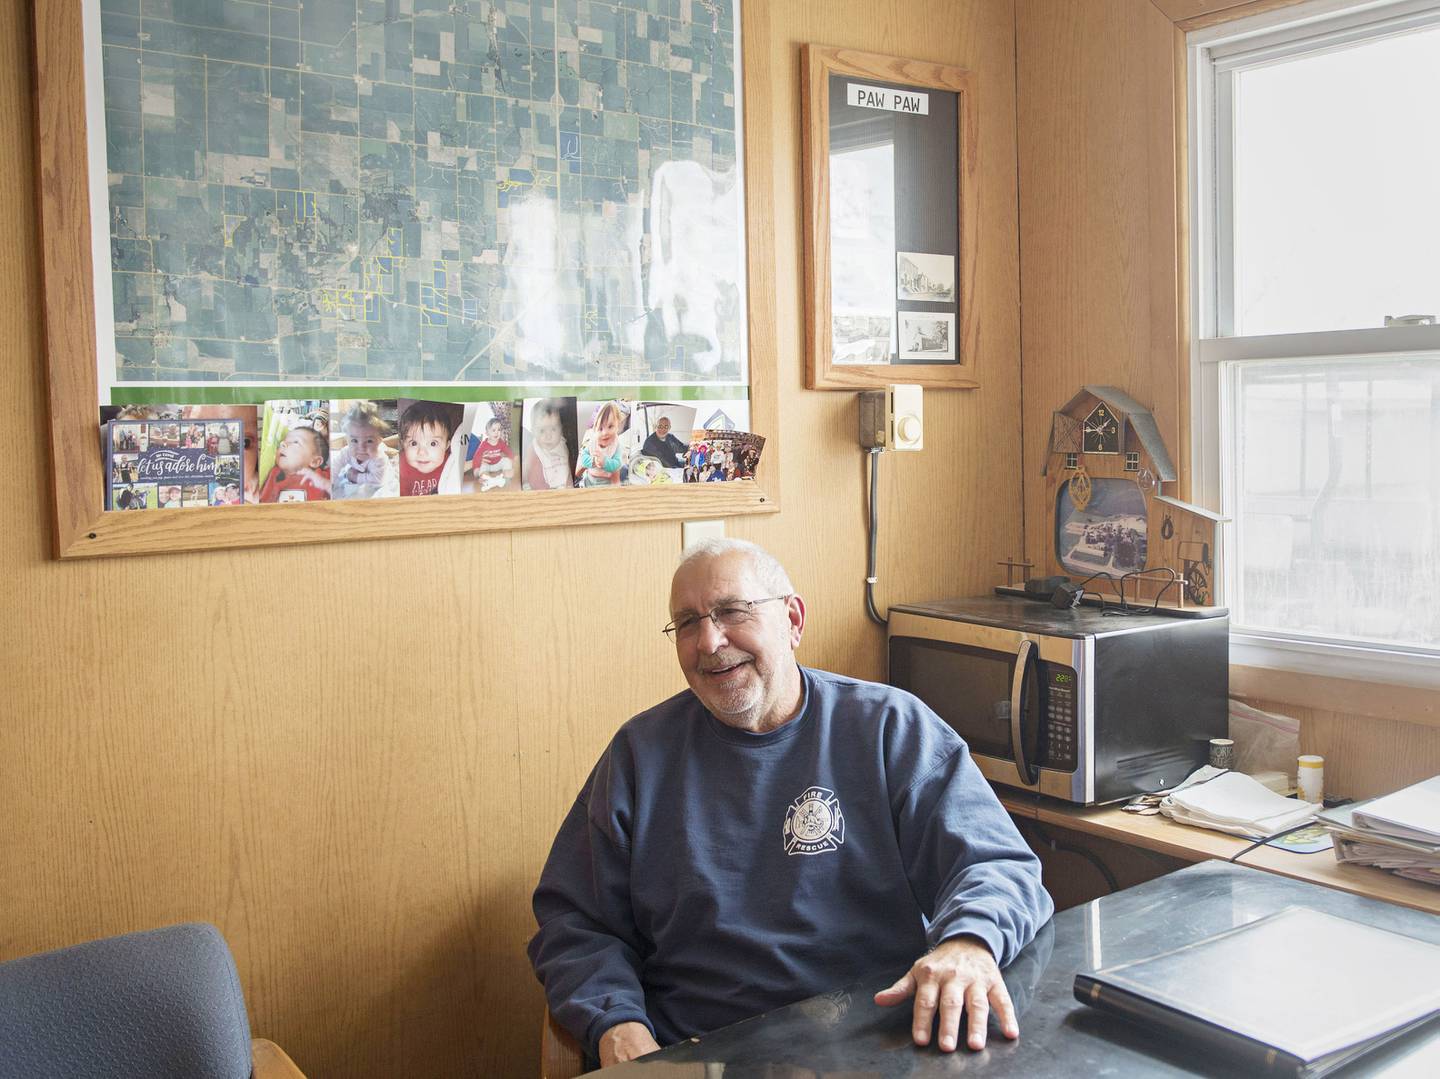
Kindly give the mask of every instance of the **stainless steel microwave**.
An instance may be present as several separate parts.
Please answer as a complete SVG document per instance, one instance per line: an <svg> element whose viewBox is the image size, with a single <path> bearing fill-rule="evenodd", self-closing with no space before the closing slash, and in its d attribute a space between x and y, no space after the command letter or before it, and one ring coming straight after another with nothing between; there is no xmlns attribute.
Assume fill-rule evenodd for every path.
<svg viewBox="0 0 1440 1079"><path fill-rule="evenodd" d="M1082 804L1105 802L1172 787L1208 759L1208 739L1227 735L1228 661L1228 617L1187 618L1145 613L1107 614L1089 607L1061 611L1044 602L1007 595L891 607L889 621L889 681L915 694L965 739L980 770L991 781Z"/></svg>

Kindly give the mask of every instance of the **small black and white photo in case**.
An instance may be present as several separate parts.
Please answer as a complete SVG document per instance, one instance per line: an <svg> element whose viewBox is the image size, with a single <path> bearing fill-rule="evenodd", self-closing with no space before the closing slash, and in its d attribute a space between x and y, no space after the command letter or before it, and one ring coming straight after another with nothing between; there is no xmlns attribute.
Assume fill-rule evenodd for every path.
<svg viewBox="0 0 1440 1079"><path fill-rule="evenodd" d="M953 303L955 299L955 285L954 256L948 255L901 251L897 253L897 300L906 301Z"/></svg>
<svg viewBox="0 0 1440 1079"><path fill-rule="evenodd" d="M954 338L955 334L955 315L950 313L908 312L899 313L899 355L901 359L928 360L954 360L956 355Z"/></svg>

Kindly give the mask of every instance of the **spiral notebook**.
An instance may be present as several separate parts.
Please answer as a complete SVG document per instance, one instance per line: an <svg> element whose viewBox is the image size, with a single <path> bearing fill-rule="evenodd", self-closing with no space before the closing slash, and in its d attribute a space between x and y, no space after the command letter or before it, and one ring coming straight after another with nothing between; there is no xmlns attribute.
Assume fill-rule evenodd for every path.
<svg viewBox="0 0 1440 1079"><path fill-rule="evenodd" d="M1081 1002L1185 1038L1258 1071L1305 1077L1321 1077L1398 1037L1431 1023L1440 1015L1440 945L1305 908L1293 907L1173 951L1075 976L1074 995Z"/></svg>

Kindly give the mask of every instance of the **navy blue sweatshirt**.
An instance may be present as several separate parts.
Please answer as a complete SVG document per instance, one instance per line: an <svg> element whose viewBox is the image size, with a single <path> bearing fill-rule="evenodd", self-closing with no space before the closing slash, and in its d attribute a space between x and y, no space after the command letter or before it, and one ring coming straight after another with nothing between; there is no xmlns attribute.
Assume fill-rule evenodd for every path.
<svg viewBox="0 0 1440 1079"><path fill-rule="evenodd" d="M539 929L527 948L555 1016L593 1053L603 1031L626 1020L646 1023L663 1046L890 968L899 974L936 943L964 933L983 939L1001 965L1010 961L1054 911L1035 859L974 764L962 739L914 696L891 687L802 668L805 696L800 715L777 730L757 735L724 726L688 690L625 723L601 757L559 831L533 899Z"/></svg>

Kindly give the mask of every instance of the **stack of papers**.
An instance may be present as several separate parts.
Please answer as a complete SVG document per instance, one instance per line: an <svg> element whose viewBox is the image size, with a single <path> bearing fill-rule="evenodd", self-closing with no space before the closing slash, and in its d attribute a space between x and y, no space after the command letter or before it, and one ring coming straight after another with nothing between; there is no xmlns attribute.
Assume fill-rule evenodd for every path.
<svg viewBox="0 0 1440 1079"><path fill-rule="evenodd" d="M1388 795L1321 813L1317 819L1334 835L1337 861L1375 866L1408 878L1440 886L1440 775Z"/></svg>
<svg viewBox="0 0 1440 1079"><path fill-rule="evenodd" d="M1414 840L1430 844L1440 845L1440 775L1388 795L1374 799L1356 808L1354 816L1356 823L1368 829L1398 838Z"/></svg>
<svg viewBox="0 0 1440 1079"><path fill-rule="evenodd" d="M1320 807L1315 804L1287 798L1272 791L1251 777L1237 772L1225 772L1210 779L1174 791L1160 803L1160 812L1178 822L1252 838L1266 837L1296 827L1314 819Z"/></svg>

